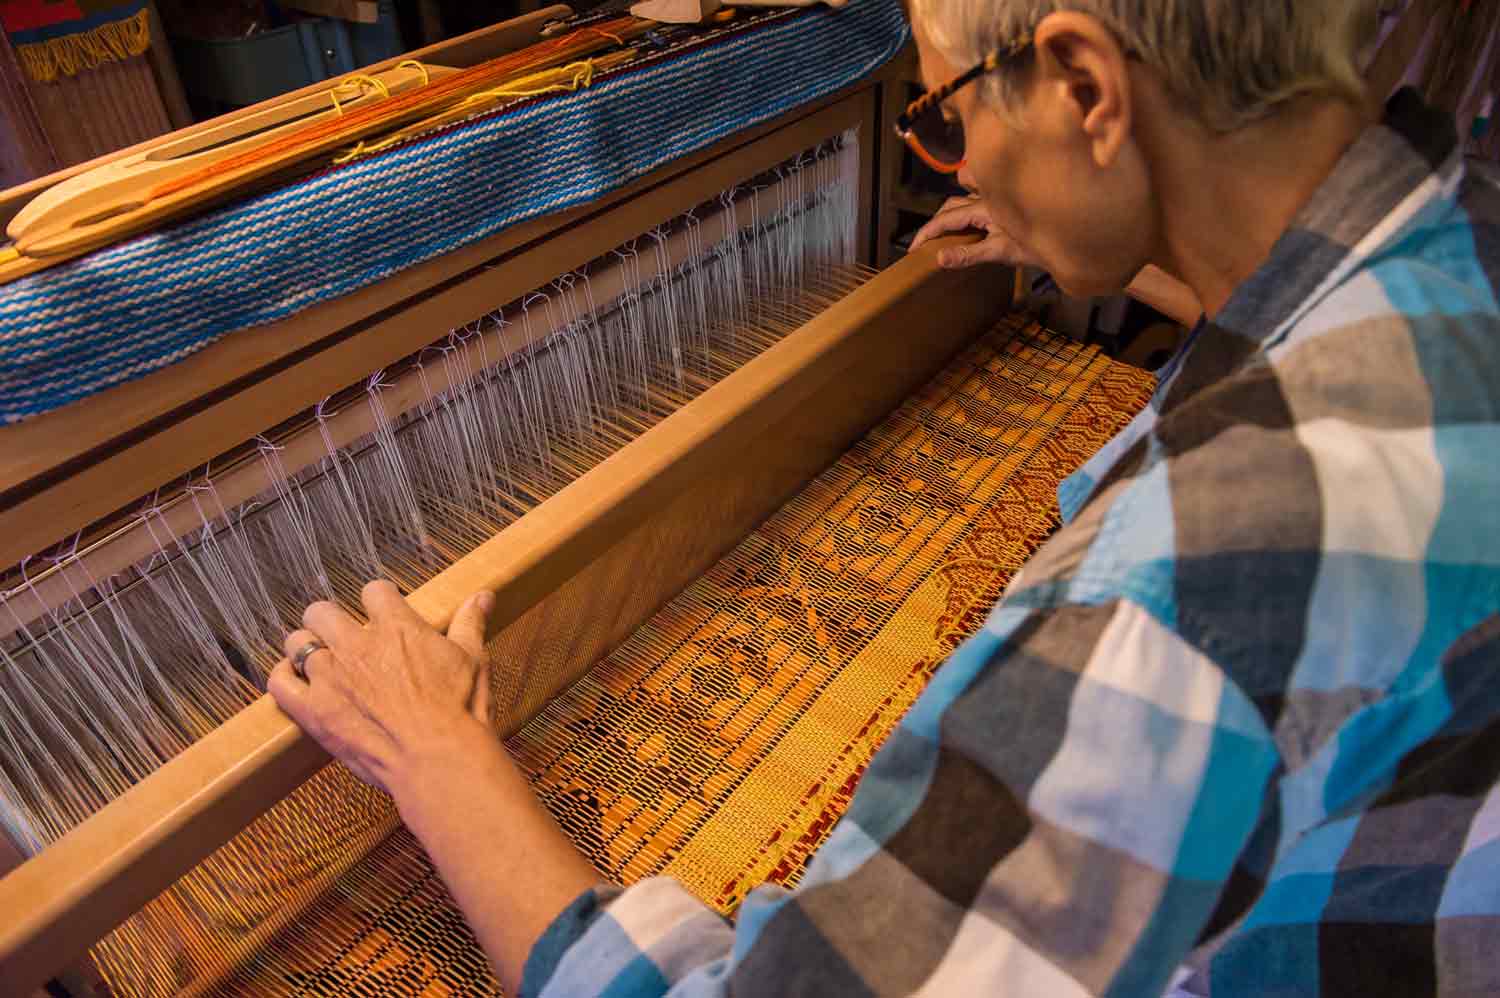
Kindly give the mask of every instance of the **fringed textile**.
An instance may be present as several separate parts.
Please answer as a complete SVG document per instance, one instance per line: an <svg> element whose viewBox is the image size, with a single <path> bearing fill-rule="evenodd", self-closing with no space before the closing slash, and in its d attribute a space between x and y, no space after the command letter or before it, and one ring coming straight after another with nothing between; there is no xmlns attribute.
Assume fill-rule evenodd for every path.
<svg viewBox="0 0 1500 998"><path fill-rule="evenodd" d="M0 21L28 75L37 82L50 83L109 62L119 62L145 53L150 45L149 11L144 0L122 3L105 0L0 0Z"/></svg>

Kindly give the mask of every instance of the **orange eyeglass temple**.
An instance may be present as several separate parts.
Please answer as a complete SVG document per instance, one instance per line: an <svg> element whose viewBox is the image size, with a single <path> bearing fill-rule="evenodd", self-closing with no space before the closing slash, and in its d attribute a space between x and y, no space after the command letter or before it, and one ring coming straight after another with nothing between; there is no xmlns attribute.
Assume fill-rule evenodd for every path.
<svg viewBox="0 0 1500 998"><path fill-rule="evenodd" d="M907 133L903 138L907 145L928 167L942 174L955 174L962 170L967 162L966 158L956 163L946 163L936 159L922 145L919 139L912 133Z"/></svg>

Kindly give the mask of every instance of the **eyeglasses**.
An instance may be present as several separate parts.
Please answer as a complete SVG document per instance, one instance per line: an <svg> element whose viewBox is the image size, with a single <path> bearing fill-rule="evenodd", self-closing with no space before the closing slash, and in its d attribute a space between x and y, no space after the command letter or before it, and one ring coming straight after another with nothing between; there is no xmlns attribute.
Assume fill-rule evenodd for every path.
<svg viewBox="0 0 1500 998"><path fill-rule="evenodd" d="M928 92L911 103L897 119L896 132L925 163L936 171L947 174L957 173L965 164L965 138L961 122L944 117L942 103L959 90L988 73L995 71L1005 60L1014 59L1032 45L1030 37L1019 40L1005 49L993 52L983 61L946 84Z"/></svg>

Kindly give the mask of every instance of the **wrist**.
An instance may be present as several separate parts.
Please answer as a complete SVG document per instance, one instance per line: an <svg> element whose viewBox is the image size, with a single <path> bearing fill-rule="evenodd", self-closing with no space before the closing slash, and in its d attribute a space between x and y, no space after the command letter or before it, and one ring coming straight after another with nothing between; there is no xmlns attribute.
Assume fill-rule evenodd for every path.
<svg viewBox="0 0 1500 998"><path fill-rule="evenodd" d="M495 731L477 720L467 719L433 732L404 756L383 781L407 825L420 824L425 815L435 809L451 808L481 785L503 779L515 770Z"/></svg>

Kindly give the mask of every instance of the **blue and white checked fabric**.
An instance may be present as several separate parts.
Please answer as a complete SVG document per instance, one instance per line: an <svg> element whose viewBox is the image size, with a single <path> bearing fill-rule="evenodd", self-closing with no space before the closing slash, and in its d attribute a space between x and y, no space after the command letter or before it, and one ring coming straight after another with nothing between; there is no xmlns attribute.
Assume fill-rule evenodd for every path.
<svg viewBox="0 0 1500 998"><path fill-rule="evenodd" d="M774 16L770 21L598 81L585 91L530 103L342 167L0 287L0 424L23 420L172 364L224 335L273 321L371 284L414 264L482 239L519 222L587 202L673 160L842 88L893 58L909 36L900 0L863 0L842 10L816 9Z"/></svg>
<svg viewBox="0 0 1500 998"><path fill-rule="evenodd" d="M526 995L1111 995L1500 994L1500 304L1500 188L1493 177L1465 167L1450 123L1406 91L1351 149L1257 272L1172 364L1151 407L1060 490L1067 523L1022 571L982 631L954 654L873 762L848 812L793 894L765 886L752 894L730 926L665 878L588 892L563 913L532 951Z"/></svg>

